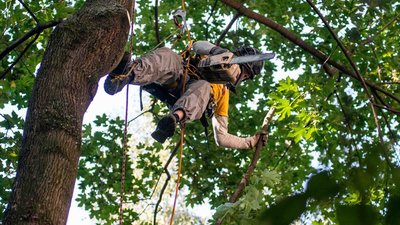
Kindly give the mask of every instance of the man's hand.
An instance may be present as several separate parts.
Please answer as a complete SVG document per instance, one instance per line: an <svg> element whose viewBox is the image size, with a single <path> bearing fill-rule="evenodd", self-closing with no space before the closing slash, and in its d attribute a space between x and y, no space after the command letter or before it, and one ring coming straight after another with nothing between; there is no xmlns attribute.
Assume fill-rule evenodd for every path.
<svg viewBox="0 0 400 225"><path fill-rule="evenodd" d="M265 146L267 142L268 138L268 132L262 130L260 131L259 131L256 133L257 139L258 140L257 143L260 142L262 143L262 146Z"/></svg>

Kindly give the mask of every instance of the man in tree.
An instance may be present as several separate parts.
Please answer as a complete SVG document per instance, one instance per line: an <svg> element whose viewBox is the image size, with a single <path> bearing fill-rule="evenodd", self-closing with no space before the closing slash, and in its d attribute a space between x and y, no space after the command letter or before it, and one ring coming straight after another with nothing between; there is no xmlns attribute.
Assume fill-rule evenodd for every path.
<svg viewBox="0 0 400 225"><path fill-rule="evenodd" d="M219 83L211 83L202 79L187 78L184 94L180 95L183 85L183 72L184 68L181 57L168 48L163 47L151 52L130 64L130 54L125 54L119 65L110 73L106 79L104 87L106 92L111 95L121 91L126 84L132 84L144 86L153 83L159 84L170 93L178 97L175 103L171 105L171 114L161 119L158 124L156 130L152 134L153 138L162 143L174 134L175 129L178 122L182 123L200 119L205 111L211 105L215 105L213 112L212 123L215 140L218 146L243 149L254 148L260 136L259 134L254 135L246 138L239 137L228 133L228 123L229 87L234 87L244 80L253 79L255 75L260 74L263 65L263 61L254 62L242 64L234 64L222 72L232 81L223 84ZM198 41L193 44L193 49L197 56L201 58L205 58L211 55L216 55L230 51L205 41ZM259 51L251 47L243 47L232 52L237 56L258 54ZM196 68L198 61L193 60Z"/></svg>

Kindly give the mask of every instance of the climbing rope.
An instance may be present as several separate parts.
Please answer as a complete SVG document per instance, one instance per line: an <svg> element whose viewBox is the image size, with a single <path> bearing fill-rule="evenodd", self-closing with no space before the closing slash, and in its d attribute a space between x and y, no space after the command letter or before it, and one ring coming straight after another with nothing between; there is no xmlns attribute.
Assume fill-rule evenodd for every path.
<svg viewBox="0 0 400 225"><path fill-rule="evenodd" d="M181 173L182 165L182 161L184 142L185 129L185 125L183 122L181 125L180 145L180 149L179 164L178 169L177 180L175 190L175 194L173 206L169 224L172 225L178 196L180 184ZM184 13L183 19L183 23L184 28L186 31L188 40L188 44L185 50L181 54L181 58L183 58L183 56L188 56L187 58L183 79L183 87L182 85L181 95L185 92L188 73L190 65L190 51L192 47L193 42L191 39L190 35L190 31L186 23L186 19L185 17L186 13ZM182 0L182 4L181 8L183 12L185 12L185 4L184 0ZM180 28L179 24L176 25Z"/></svg>
<svg viewBox="0 0 400 225"><path fill-rule="evenodd" d="M129 85L127 85L126 93L125 112L124 130L123 143L123 155L121 169L121 181L120 196L119 217L119 224L122 225L123 221L123 203L125 179L125 170L126 160L127 144L128 117L129 95ZM133 19L131 20L129 19L130 23L131 34L130 41L129 52L130 50L130 55L132 55L133 49L133 38L134 30L135 12L133 12ZM135 2L137 1L133 1L133 10L135 10ZM128 14L128 19L129 17L130 18L129 13ZM129 70L128 74L131 72Z"/></svg>
<svg viewBox="0 0 400 225"><path fill-rule="evenodd" d="M177 201L180 184L181 173L182 165L183 148L184 144L185 126L184 122L181 125L180 145L180 151L179 162L177 178L174 201L173 207L170 219L170 225L172 225ZM187 76L188 76L189 67L190 61L190 57L188 57L186 64L185 70L184 71L183 82L183 86L181 91L181 95L185 92ZM186 51L189 51L188 55L189 53L192 46L192 41L190 40L187 48ZM185 53L186 52L182 53L185 54Z"/></svg>
<svg viewBox="0 0 400 225"><path fill-rule="evenodd" d="M119 220L119 224L122 225L123 221L123 204L125 177L126 151L127 153L127 139L128 117L129 95L129 85L127 85L125 111L124 137L123 138L123 156L121 170L121 182L120 197ZM190 56L190 51L193 43L190 36L190 32L186 24L184 0L182 0L182 10L178 16L182 16L183 24L176 23L177 29L151 50L153 50L157 48L168 39L175 35L180 29L182 33L176 36L173 46L180 40L183 35L183 29L186 31L188 42L187 48L185 50L181 55L182 59L185 54ZM176 186L174 203L172 212L170 220L170 225L172 225L179 190L181 174L182 162L183 148L185 128L185 124L181 124L180 151L179 165L178 170L178 174ZM183 86L181 92L182 95L185 90L186 82L190 65L190 57L188 57L183 77ZM133 42L133 35L134 29L135 13L133 13L133 18L131 22L130 20L131 28L130 53L132 56ZM127 74L130 74L134 68L134 66L132 66ZM135 0L133 3L133 7L135 10ZM129 13L128 16L129 19Z"/></svg>

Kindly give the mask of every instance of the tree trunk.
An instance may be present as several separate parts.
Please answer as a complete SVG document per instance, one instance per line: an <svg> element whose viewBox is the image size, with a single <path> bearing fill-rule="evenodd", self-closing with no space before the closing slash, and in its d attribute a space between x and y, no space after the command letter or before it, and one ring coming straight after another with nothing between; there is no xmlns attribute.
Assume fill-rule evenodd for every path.
<svg viewBox="0 0 400 225"><path fill-rule="evenodd" d="M81 137L83 116L96 93L99 79L110 71L112 67L116 65L122 56L123 50L127 40L130 25L128 15L132 15L132 1L124 0L88 0L82 9L67 20L56 27L50 38L44 57L35 82L27 113L22 145L19 157L17 172L15 181L3 223L15 225L22 224L66 224L76 176L81 147Z"/></svg>

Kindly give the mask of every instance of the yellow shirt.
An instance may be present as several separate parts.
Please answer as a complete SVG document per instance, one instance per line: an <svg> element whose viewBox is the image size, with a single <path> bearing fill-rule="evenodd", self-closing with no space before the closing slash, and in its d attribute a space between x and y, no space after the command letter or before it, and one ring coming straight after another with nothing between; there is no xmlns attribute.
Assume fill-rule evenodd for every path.
<svg viewBox="0 0 400 225"><path fill-rule="evenodd" d="M216 105L215 114L220 116L224 116L228 117L229 97L229 89L223 84L217 84L211 83L211 89L212 87L211 93L213 97L213 99Z"/></svg>

